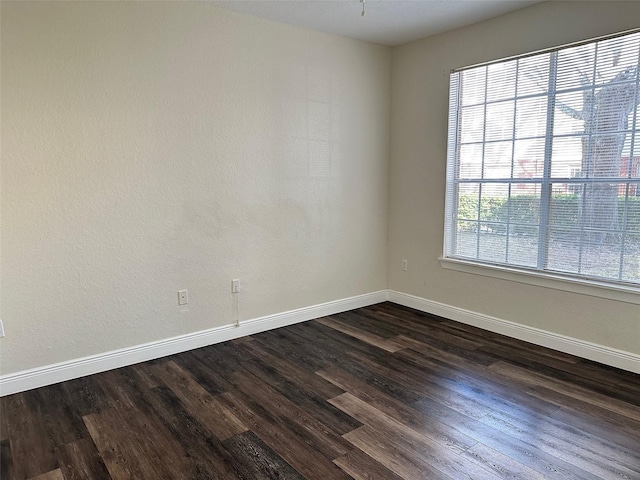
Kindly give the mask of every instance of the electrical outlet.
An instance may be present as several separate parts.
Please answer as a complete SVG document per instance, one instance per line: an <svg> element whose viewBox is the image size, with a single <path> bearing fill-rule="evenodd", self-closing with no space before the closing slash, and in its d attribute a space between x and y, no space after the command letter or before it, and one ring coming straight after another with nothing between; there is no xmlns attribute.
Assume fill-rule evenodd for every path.
<svg viewBox="0 0 640 480"><path fill-rule="evenodd" d="M188 304L188 292L185 288L185 290L182 290L178 291L178 304L180 305L184 305Z"/></svg>
<svg viewBox="0 0 640 480"><path fill-rule="evenodd" d="M231 281L231 293L235 294L240 292L240 281L239 279L235 279Z"/></svg>
<svg viewBox="0 0 640 480"><path fill-rule="evenodd" d="M1 319L0 321L0 337L4 337L5 335L3 324Z"/></svg>
<svg viewBox="0 0 640 480"><path fill-rule="evenodd" d="M407 271L408 269L408 263L407 259L402 259L401 266L402 271Z"/></svg>

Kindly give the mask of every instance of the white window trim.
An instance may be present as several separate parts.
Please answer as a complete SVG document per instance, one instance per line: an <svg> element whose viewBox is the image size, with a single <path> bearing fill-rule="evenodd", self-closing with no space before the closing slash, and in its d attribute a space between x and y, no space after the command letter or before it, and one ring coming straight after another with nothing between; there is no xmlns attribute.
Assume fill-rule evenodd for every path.
<svg viewBox="0 0 640 480"><path fill-rule="evenodd" d="M568 276L548 272L520 269L515 267L481 263L448 257L438 257L442 268L449 270L495 278L557 290L561 290L584 295L640 305L640 287L627 286Z"/></svg>

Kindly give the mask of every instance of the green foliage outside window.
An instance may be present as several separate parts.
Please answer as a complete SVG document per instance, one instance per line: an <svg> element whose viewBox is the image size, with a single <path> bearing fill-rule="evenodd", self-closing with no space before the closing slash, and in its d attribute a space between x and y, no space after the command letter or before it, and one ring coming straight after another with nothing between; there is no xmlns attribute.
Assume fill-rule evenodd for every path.
<svg viewBox="0 0 640 480"><path fill-rule="evenodd" d="M473 222L480 220L480 229L491 233L506 234L509 222L509 234L514 235L538 235L537 228L540 222L540 197L533 195L520 195L511 197L497 196L483 196L478 206L478 195L460 195L458 206L458 219L472 221L460 223L460 231L476 231L478 223ZM581 204L581 196L573 194L556 194L551 196L550 215L549 225L552 230L555 226L560 230L575 230L581 228L579 223ZM640 197L629 197L626 203L626 221L625 217L625 197L618 197L618 229L622 230L626 223L626 232L636 234L640 241Z"/></svg>

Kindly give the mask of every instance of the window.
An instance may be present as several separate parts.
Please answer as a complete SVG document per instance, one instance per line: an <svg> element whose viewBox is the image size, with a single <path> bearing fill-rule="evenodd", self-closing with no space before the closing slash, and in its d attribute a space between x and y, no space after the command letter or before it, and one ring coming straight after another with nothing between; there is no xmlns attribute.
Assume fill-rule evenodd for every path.
<svg viewBox="0 0 640 480"><path fill-rule="evenodd" d="M640 31L535 54L458 70L451 74L450 89L447 190L444 255L446 259L546 274L635 288L640 285Z"/></svg>

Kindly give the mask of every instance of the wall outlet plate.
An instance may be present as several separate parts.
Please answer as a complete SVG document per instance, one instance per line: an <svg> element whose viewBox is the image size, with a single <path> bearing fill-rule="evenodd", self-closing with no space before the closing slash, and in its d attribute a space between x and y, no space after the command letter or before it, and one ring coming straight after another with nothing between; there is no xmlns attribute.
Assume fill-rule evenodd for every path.
<svg viewBox="0 0 640 480"><path fill-rule="evenodd" d="M178 304L180 305L184 305L188 304L188 292L185 288L185 290L182 290L178 291Z"/></svg>
<svg viewBox="0 0 640 480"><path fill-rule="evenodd" d="M5 335L3 324L1 319L0 321L0 337L4 337Z"/></svg>

